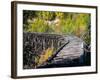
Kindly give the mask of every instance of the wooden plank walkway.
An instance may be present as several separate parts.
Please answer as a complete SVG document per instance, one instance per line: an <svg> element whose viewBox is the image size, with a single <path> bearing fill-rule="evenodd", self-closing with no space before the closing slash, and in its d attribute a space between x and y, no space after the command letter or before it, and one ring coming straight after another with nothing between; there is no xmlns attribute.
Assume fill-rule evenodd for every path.
<svg viewBox="0 0 100 80"><path fill-rule="evenodd" d="M60 58L64 58L62 59L67 58L68 58L72 59L80 57L82 55L83 55L84 52L83 47L84 47L83 42L81 39L75 36L67 36L66 39L70 41L69 42L59 53L55 59Z"/></svg>
<svg viewBox="0 0 100 80"><path fill-rule="evenodd" d="M85 61L84 58L85 60L84 55L85 57L84 52L84 41L79 38L75 36L67 36L65 37L66 41L69 41L67 45L62 48L52 60L48 60L51 62L48 62L40 66L41 67L56 67L65 66L63 67L68 66L72 66L83 65ZM77 61L74 62L75 58Z"/></svg>
<svg viewBox="0 0 100 80"><path fill-rule="evenodd" d="M24 37L23 42L23 57L24 61L23 63L25 67L24 66L25 70L27 68L33 68L33 64L35 64L35 57L39 55L41 55L41 53L44 49L48 49L48 47L52 48L51 47L55 48L55 50L52 56L48 58L49 59L39 66L37 66L37 68L41 68L45 67L46 68L50 67L54 67L65 66L63 67L70 66L76 66L74 65L79 66L81 63L81 65L85 65L83 64L88 61L89 62L89 65L90 63L89 61L90 59L90 54L89 52L88 55L89 56L85 55L86 54L87 54L87 52L84 51L84 49L85 45L83 40L75 36L71 35L63 36L65 35L49 34L42 34L38 33L40 34L34 33L23 33ZM87 57L89 58L88 60L86 59ZM86 56L87 56L86 58L85 56Z"/></svg>

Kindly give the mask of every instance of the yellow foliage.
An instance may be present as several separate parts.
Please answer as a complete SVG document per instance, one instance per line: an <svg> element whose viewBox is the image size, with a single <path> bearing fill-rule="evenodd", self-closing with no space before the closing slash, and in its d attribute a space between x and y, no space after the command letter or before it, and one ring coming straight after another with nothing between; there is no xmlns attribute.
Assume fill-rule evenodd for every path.
<svg viewBox="0 0 100 80"><path fill-rule="evenodd" d="M44 50L40 56L38 63L38 65L44 64L43 63L47 60L49 60L47 59L53 55L53 49L51 48L46 49L45 52Z"/></svg>

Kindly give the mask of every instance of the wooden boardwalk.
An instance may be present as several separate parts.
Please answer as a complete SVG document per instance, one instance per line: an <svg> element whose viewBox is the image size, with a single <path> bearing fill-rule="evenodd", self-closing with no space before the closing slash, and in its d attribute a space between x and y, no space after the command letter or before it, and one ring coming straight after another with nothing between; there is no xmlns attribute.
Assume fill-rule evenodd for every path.
<svg viewBox="0 0 100 80"><path fill-rule="evenodd" d="M59 58L63 58L64 59L68 58L72 59L80 57L82 54L83 56L84 50L83 49L84 45L82 40L75 36L67 36L66 39L70 41L69 42L59 53L55 59Z"/></svg>
<svg viewBox="0 0 100 80"><path fill-rule="evenodd" d="M41 68L46 67L44 68L53 67L58 67L62 66L60 67L65 66L63 67L70 66L75 66L86 65L84 64L85 62L87 57L86 56L87 52L84 51L84 49L85 45L83 40L77 37L72 35L66 36L54 34L42 34L38 33L40 34L34 33L24 33L24 44L23 42L24 51L23 51L24 56L23 60L24 58L24 65L26 65L29 67L27 68L32 68L32 64L34 63L35 56L40 55L41 55L41 53L44 49L48 49L48 47L54 47L55 49L54 53L53 53L54 55L48 58L48 60L41 65L36 68ZM89 59L90 57L90 52L89 54Z"/></svg>
<svg viewBox="0 0 100 80"><path fill-rule="evenodd" d="M65 39L70 42L60 50L58 54L57 52L57 54L52 60L51 59L49 64L48 61L46 65L46 63L40 67L56 67L65 66L63 67L70 66L79 66L84 64L85 60L84 56L85 58L84 49L84 42L79 38L75 36L65 36Z"/></svg>

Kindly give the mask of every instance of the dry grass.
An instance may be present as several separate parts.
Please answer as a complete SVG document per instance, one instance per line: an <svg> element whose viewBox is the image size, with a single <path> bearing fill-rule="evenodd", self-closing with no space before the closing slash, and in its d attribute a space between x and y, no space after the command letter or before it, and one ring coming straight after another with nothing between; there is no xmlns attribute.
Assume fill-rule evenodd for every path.
<svg viewBox="0 0 100 80"><path fill-rule="evenodd" d="M44 50L40 56L38 57L40 58L36 58L35 61L36 62L35 69L38 65L39 66L46 62L48 59L49 58L53 55L53 48L49 48L45 50Z"/></svg>

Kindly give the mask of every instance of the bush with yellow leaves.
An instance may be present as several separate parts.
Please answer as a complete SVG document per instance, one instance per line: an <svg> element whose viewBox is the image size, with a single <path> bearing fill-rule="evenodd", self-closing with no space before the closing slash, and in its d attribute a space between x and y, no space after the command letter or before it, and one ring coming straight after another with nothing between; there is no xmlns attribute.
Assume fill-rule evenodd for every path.
<svg viewBox="0 0 100 80"><path fill-rule="evenodd" d="M45 63L48 59L49 58L53 55L53 48L49 48L45 50L44 50L40 56L40 57L37 61L37 57L36 60L36 66L39 66Z"/></svg>

